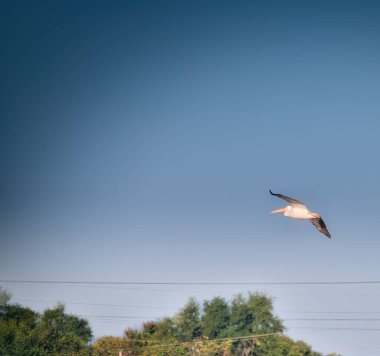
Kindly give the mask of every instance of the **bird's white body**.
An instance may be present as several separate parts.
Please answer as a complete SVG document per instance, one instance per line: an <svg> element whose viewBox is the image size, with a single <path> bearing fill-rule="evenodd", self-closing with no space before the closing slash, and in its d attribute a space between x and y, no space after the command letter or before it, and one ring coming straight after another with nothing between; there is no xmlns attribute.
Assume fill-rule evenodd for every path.
<svg viewBox="0 0 380 356"><path fill-rule="evenodd" d="M295 205L291 206L286 207L284 212L284 216L296 219L302 219L307 220L313 218L315 218L315 214L314 217L311 212L303 205Z"/></svg>

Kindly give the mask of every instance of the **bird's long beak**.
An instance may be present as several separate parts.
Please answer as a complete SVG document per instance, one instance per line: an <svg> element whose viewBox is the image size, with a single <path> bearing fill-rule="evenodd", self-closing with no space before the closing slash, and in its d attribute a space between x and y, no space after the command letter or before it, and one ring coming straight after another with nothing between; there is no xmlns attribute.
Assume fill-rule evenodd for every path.
<svg viewBox="0 0 380 356"><path fill-rule="evenodd" d="M286 211L286 208L283 208L279 209L271 211L271 214L277 213L281 213Z"/></svg>

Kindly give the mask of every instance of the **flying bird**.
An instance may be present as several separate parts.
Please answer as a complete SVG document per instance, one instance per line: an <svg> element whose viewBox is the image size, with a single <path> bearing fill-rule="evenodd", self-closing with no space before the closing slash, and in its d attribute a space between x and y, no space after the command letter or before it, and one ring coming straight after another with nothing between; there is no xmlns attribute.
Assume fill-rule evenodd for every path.
<svg viewBox="0 0 380 356"><path fill-rule="evenodd" d="M297 219L309 220L318 230L329 238L332 237L327 229L325 224L320 215L309 211L305 205L301 202L295 199L279 194L272 193L270 189L270 194L275 196L288 202L291 204L283 208L272 211L270 213L279 213L283 212L284 216Z"/></svg>

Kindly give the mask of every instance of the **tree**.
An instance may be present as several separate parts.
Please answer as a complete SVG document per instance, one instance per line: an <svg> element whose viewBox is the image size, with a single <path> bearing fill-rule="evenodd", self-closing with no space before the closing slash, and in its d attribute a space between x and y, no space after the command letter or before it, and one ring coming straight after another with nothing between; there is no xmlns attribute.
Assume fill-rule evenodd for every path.
<svg viewBox="0 0 380 356"><path fill-rule="evenodd" d="M200 309L198 304L194 298L191 298L188 302L177 314L174 319L174 323L180 340L185 341L190 341L200 336L202 332L202 328L200 318Z"/></svg>
<svg viewBox="0 0 380 356"><path fill-rule="evenodd" d="M52 309L48 309L41 315L29 309L16 304L17 305L6 305L1 307L0 322L0 349L7 355L43 356L65 354L78 354L84 350L89 350L89 342L92 337L92 333L87 321L72 315L69 315L64 312L64 305L59 305Z"/></svg>
<svg viewBox="0 0 380 356"><path fill-rule="evenodd" d="M249 293L247 297L245 297L241 294L234 297L231 302L230 313L231 313L230 322L226 335L230 337L255 335L260 334L282 332L284 329L281 320L274 316L273 311L273 304L271 299L263 293ZM238 341L233 344L233 348L234 352L240 355L252 355L257 346L261 341L257 338L253 338L251 339L245 339Z"/></svg>
<svg viewBox="0 0 380 356"><path fill-rule="evenodd" d="M313 351L309 345L302 341L293 341L290 337L282 335L277 335L273 336L256 339L253 344L251 356L267 356L265 355L280 356L286 355L289 356L322 356L322 354Z"/></svg>
<svg viewBox="0 0 380 356"><path fill-rule="evenodd" d="M243 297L241 293L232 299L231 306L231 313L229 329L229 336L243 336L248 335L252 333L251 327L253 322L254 316L252 311L247 304L246 298Z"/></svg>
<svg viewBox="0 0 380 356"><path fill-rule="evenodd" d="M240 294L234 297L230 303L220 297L216 297L211 300L204 301L202 312L196 300L192 298L173 318L166 317L161 320L144 322L141 328L135 329L130 328L125 331L123 339L108 340L115 343L125 342L125 350L128 355L151 356L189 355L200 356L228 356L232 355L247 356L321 356L321 354L314 352L310 346L302 341L294 341L289 337L282 334L284 327L281 320L274 315L272 299L261 293L248 293L247 297Z"/></svg>
<svg viewBox="0 0 380 356"><path fill-rule="evenodd" d="M38 313L35 312L28 308L23 307L19 305L1 305L0 322L0 348L4 353L4 355L37 355L36 349L37 347L36 342L33 342L32 332L35 328L38 322Z"/></svg>
<svg viewBox="0 0 380 356"><path fill-rule="evenodd" d="M284 327L281 320L277 317L273 315L273 300L266 295L262 293L249 293L246 303L253 318L250 329L250 333L269 332L284 332Z"/></svg>
<svg viewBox="0 0 380 356"><path fill-rule="evenodd" d="M230 311L229 307L227 303L223 298L219 297L215 297L210 301L204 301L204 313L202 317L202 323L203 335L212 338L216 338L222 336L226 336L230 320Z"/></svg>
<svg viewBox="0 0 380 356"><path fill-rule="evenodd" d="M71 352L78 352L82 349L87 348L92 336L92 332L86 320L72 315L66 314L64 310L64 305L60 304L54 308L45 310L35 330L38 341L49 354L55 354Z"/></svg>
<svg viewBox="0 0 380 356"><path fill-rule="evenodd" d="M193 355L222 356L228 356L232 355L231 350L232 344L233 344L232 340L226 340L218 342L216 341L205 339L207 340L199 340L192 344L188 349L190 354Z"/></svg>
<svg viewBox="0 0 380 356"><path fill-rule="evenodd" d="M2 289L2 287L0 287L0 306L2 306L8 303L11 298L11 294L5 290Z"/></svg>
<svg viewBox="0 0 380 356"><path fill-rule="evenodd" d="M177 340L178 335L178 331L177 326L173 319L168 317L164 317L162 320L157 323L156 328L156 333L155 335L158 339L168 341L168 342Z"/></svg>
<svg viewBox="0 0 380 356"><path fill-rule="evenodd" d="M103 355L117 354L121 350L127 350L128 348L128 341L123 337L107 336L103 336L99 338L92 345L94 350L98 352L98 354Z"/></svg>

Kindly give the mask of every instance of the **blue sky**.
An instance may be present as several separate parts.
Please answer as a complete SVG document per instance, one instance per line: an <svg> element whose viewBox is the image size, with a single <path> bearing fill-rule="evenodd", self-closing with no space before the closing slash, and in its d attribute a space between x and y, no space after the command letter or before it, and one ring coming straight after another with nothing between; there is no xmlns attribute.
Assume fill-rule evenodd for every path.
<svg viewBox="0 0 380 356"><path fill-rule="evenodd" d="M256 1L127 1L3 2L1 14L0 101L1 222L0 279L168 282L379 280L378 198L379 164L380 5L375 1ZM150 318L170 315L192 295L201 300L218 295L228 298L240 291L263 289L275 298L276 311L284 319L290 336L303 339L321 352L337 351L349 356L374 354L379 350L378 331L326 330L330 327L380 328L380 322L285 321L290 318L333 317L326 312L345 312L334 317L361 318L378 316L379 285L246 287L212 286L153 287L0 284L14 294L12 299L40 310L59 301L66 301L68 311L88 316L124 315ZM268 193L268 189L303 200L311 210L322 215L333 237L327 240L310 224L267 214L285 204ZM120 321L91 318L94 335L121 334L127 325L139 325L143 319Z"/></svg>

